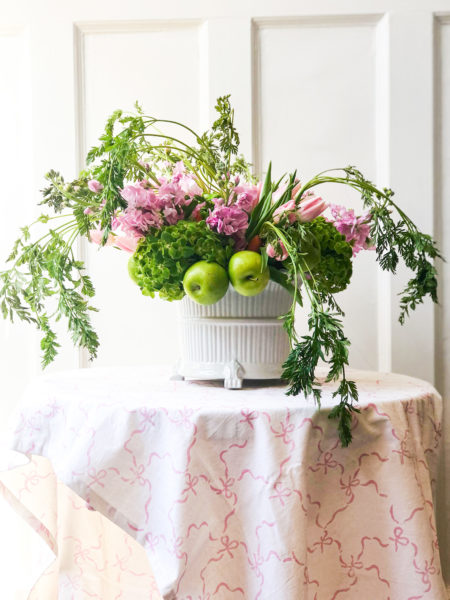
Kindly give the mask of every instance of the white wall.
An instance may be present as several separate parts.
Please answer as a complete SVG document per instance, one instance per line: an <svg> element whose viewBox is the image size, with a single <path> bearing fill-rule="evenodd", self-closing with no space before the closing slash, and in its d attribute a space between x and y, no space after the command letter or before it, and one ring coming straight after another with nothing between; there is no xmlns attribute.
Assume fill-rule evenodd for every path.
<svg viewBox="0 0 450 600"><path fill-rule="evenodd" d="M446 255L450 257L450 216L447 199L450 193L450 0L351 0L314 2L290 0L158 2L154 1L20 0L0 3L0 179L1 183L0 256L5 257L18 226L32 218L45 172L52 167L71 177L82 167L84 154L100 133L106 117L115 107L130 108L137 98L148 112L183 120L203 130L211 120L214 99L222 93L232 93L244 151L261 173L271 158L277 173L296 167L304 179L327 167L355 164L380 184L394 187L398 200L426 231L436 233ZM352 341L351 363L356 367L406 372L435 382L446 399L450 398L450 277L442 268L441 306L436 309L429 304L420 308L404 329L397 324L397 295L405 273L396 280L379 273L372 254L357 258L352 286L341 298L347 312L346 329ZM142 297L126 275L124 256L112 250L98 251L83 244L81 250L97 288L96 302L102 311L94 318L102 343L97 365L165 363L173 361L177 332L174 305ZM9 413L25 384L40 370L37 338L30 328L0 323L1 419ZM89 366L83 353L79 354L66 342L54 369ZM344 189L323 189L327 199L357 206L357 199ZM440 496L442 515L450 494ZM450 564L450 556L443 555L443 564Z"/></svg>

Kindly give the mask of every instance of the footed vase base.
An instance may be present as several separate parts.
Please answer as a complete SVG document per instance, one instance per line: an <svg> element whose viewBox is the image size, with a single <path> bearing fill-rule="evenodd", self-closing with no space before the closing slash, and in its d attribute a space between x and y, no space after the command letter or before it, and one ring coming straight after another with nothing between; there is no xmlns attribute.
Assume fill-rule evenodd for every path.
<svg viewBox="0 0 450 600"><path fill-rule="evenodd" d="M185 380L212 380L223 379L225 389L241 389L245 379L250 380L266 380L281 379L281 365L253 364L243 365L238 360L234 359L224 363L193 363L180 361L175 365L175 369L171 379L180 381Z"/></svg>

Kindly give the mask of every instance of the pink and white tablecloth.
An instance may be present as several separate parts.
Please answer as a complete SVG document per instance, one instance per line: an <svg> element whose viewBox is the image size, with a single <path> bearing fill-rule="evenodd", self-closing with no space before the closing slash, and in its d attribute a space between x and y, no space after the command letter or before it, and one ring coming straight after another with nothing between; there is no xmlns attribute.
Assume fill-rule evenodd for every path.
<svg viewBox="0 0 450 600"><path fill-rule="evenodd" d="M406 376L353 371L360 393L361 414L353 420L353 444L347 450L339 447L334 423L327 418L333 387L325 383L322 410L318 412L310 399L285 397L282 385L251 386L241 391L226 390L218 383L169 381L167 373L147 368L90 369L43 376L30 386L18 415L11 447L19 452L48 458L58 479L144 546L161 595L168 600L445 600L446 594L441 572L435 525L433 493L441 431L441 398L430 384ZM120 600L138 598L125 590ZM146 597L153 598L149 583Z"/></svg>

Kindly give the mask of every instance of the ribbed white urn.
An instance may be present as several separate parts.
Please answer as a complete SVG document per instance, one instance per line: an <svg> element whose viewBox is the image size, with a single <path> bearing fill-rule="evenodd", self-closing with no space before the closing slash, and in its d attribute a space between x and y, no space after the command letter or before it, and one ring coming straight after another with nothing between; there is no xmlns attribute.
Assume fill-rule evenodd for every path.
<svg viewBox="0 0 450 600"><path fill-rule="evenodd" d="M224 386L231 389L242 387L243 379L273 379L280 378L283 364L289 352L289 340L279 317L289 310L292 300L288 293L276 283L270 281L263 292L253 297L245 297L237 293L231 285L223 299L211 306L203 306L196 303L186 296L179 304L181 359L177 367L177 376L181 378L202 380L213 379L224 379Z"/></svg>

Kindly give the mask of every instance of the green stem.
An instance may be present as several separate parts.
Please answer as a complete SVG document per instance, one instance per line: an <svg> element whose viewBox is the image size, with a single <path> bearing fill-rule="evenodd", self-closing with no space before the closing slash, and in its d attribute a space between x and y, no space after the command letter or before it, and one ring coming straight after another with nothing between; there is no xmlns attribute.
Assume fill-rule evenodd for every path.
<svg viewBox="0 0 450 600"><path fill-rule="evenodd" d="M270 274L271 279L285 289L293 298L295 302L302 306L301 299L296 295L295 288L291 283L290 284L286 275L283 271L272 266L269 266Z"/></svg>
<svg viewBox="0 0 450 600"><path fill-rule="evenodd" d="M87 207L91 207L92 202L84 201L78 197L73 195L62 187L52 179L51 181L54 187L64 196L68 199L74 201L77 205L81 205Z"/></svg>
<svg viewBox="0 0 450 600"><path fill-rule="evenodd" d="M183 150L178 148L178 151L187 153L186 154L194 156L211 175L215 178L215 173L210 169L208 165L201 160L199 153L186 143L179 139L172 136L161 134L144 133L139 135L142 137L155 137L160 138L167 139L182 145L187 149Z"/></svg>
<svg viewBox="0 0 450 600"><path fill-rule="evenodd" d="M56 232L60 234L66 230L67 229L68 230L75 226L77 226L77 222L76 220L72 220L67 223L65 223L58 227L50 231L40 238L35 242L33 242L33 245L37 245L43 240L48 237L51 237L51 231ZM42 247L45 248L46 244Z"/></svg>
<svg viewBox="0 0 450 600"><path fill-rule="evenodd" d="M144 122L148 122L154 127L154 123L158 122L159 123L168 123L176 125L186 130L192 134L196 138L196 142L210 155L210 149L202 143L201 138L199 134L189 127L179 122L173 120L163 119L158 119L151 117L147 117L149 118L144 117L143 120ZM216 173L210 170L210 174L214 177ZM206 164L201 161L204 166ZM191 148L188 144L187 147ZM171 138L175 140L177 138ZM155 128L158 131L156 127Z"/></svg>
<svg viewBox="0 0 450 600"><path fill-rule="evenodd" d="M201 177L197 170L196 172L203 183L203 189L213 189L218 192L222 193L221 188L214 183L215 173L209 169L206 169L205 162L198 160L199 164L204 168L206 172L205 175L209 178L206 182L203 177ZM173 146L159 145L154 146L150 144L148 148L149 152L153 150L166 150L169 148L174 150L182 154L189 155L185 149ZM194 169L191 164L191 168L194 172ZM187 158L183 159L187 162ZM157 181L158 186L160 181Z"/></svg>
<svg viewBox="0 0 450 600"><path fill-rule="evenodd" d="M194 130L187 126L179 122L173 120L163 119L159 119L149 116L143 117L143 122L148 122L152 125L157 122L160 123L167 123L174 124L183 128L193 134L196 138L197 141L200 137Z"/></svg>
<svg viewBox="0 0 450 600"><path fill-rule="evenodd" d="M384 199L383 207L387 202L394 208L404 221L410 231L416 231L417 228L408 216L404 212L390 197L367 181L362 182L356 179L352 179L342 177L322 176L327 173L338 171L347 172L342 168L331 169L321 172L303 186L297 194L295 200L300 199L307 190L324 183L335 183L347 185L360 192L363 190L369 191L371 194Z"/></svg>

